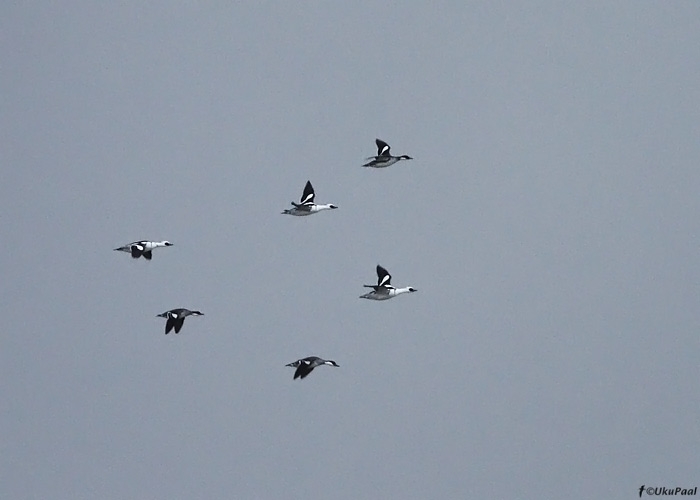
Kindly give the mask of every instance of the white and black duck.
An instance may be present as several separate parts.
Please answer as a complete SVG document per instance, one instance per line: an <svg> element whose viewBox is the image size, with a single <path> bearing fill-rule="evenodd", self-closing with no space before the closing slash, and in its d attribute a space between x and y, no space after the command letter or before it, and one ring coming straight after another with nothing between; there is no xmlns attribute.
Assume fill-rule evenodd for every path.
<svg viewBox="0 0 700 500"><path fill-rule="evenodd" d="M185 318L188 316L202 316L203 312L190 310L183 308L176 308L157 315L157 317L161 317L166 318L165 333L166 335L174 329L175 333L179 333L184 323Z"/></svg>
<svg viewBox="0 0 700 500"><path fill-rule="evenodd" d="M302 195L300 199L300 203L291 202L293 208L284 210L281 214L285 214L297 216L308 216L319 212L325 210L337 209L338 207L333 204L314 204L315 194L312 184L308 180L307 182Z"/></svg>
<svg viewBox="0 0 700 500"><path fill-rule="evenodd" d="M127 252L131 254L132 258L137 259L142 256L147 260L152 260L152 252L155 248L164 247L168 247L174 245L170 242L165 240L163 241L153 241L143 240L130 243L121 247L113 249L117 251Z"/></svg>
<svg viewBox="0 0 700 500"><path fill-rule="evenodd" d="M369 162L363 165L363 167L382 168L388 167L402 160L412 160L413 158L407 155L392 156L390 152L390 146L384 141L380 139L376 139L377 155L375 156L368 157Z"/></svg>
<svg viewBox="0 0 700 500"><path fill-rule="evenodd" d="M360 296L359 298L374 300L387 300L401 294L414 292L418 290L409 286L410 287L397 288L391 285L391 276L387 270L380 265L377 265L376 270L378 278L377 285L364 285L364 287L374 289L372 291Z"/></svg>
<svg viewBox="0 0 700 500"><path fill-rule="evenodd" d="M285 365L287 366L296 368L294 379L300 378L302 379L309 375L316 367L324 365L339 367L339 366L334 360L326 360L316 356L310 356Z"/></svg>

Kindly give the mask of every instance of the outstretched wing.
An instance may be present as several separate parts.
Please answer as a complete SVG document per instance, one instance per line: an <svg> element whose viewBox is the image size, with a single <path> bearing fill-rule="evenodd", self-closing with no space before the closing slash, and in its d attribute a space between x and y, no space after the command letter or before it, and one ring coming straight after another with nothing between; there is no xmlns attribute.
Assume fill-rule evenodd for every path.
<svg viewBox="0 0 700 500"><path fill-rule="evenodd" d="M297 368L294 375L294 379L301 378L305 378L317 365L316 360L317 362L318 358L314 356L310 356L305 358L300 359L292 363L287 364L286 366Z"/></svg>
<svg viewBox="0 0 700 500"><path fill-rule="evenodd" d="M375 141L377 146L377 156L389 156L390 154L390 147L387 143L380 139L376 139Z"/></svg>
<svg viewBox="0 0 700 500"><path fill-rule="evenodd" d="M378 286L389 286L391 281L391 276L387 270L380 265L377 265L376 270L378 277Z"/></svg>
<svg viewBox="0 0 700 500"><path fill-rule="evenodd" d="M177 334L179 333L184 323L184 319L186 318L182 317L184 318L174 319L173 322L176 335Z"/></svg>
<svg viewBox="0 0 700 500"><path fill-rule="evenodd" d="M165 331L166 336L175 326L175 324L176 320L170 317L169 316L166 322Z"/></svg>
<svg viewBox="0 0 700 500"><path fill-rule="evenodd" d="M296 370L294 375L294 379L300 378L302 379L309 375L314 368L312 364L304 361L305 362L300 363Z"/></svg>
<svg viewBox="0 0 700 500"><path fill-rule="evenodd" d="M300 204L304 205L307 204L313 204L314 202L315 193L311 183L307 181L301 198L300 199Z"/></svg>
<svg viewBox="0 0 700 500"><path fill-rule="evenodd" d="M290 202L297 210L306 212L310 212L313 205L313 203L303 204L298 204L294 202Z"/></svg>

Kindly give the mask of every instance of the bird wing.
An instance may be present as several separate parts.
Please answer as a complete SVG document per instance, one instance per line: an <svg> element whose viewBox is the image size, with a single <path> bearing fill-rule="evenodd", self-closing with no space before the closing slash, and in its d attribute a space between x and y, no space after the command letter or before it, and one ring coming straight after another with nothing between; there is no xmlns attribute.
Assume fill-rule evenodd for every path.
<svg viewBox="0 0 700 500"><path fill-rule="evenodd" d="M384 141L380 139L376 139L375 142L377 146L377 156L389 156L390 154L390 146Z"/></svg>
<svg viewBox="0 0 700 500"><path fill-rule="evenodd" d="M378 277L378 286L386 286L390 285L391 280L391 276L387 270L380 265L377 265L376 270Z"/></svg>
<svg viewBox="0 0 700 500"><path fill-rule="evenodd" d="M173 320L174 324L175 334L179 333L184 323L184 317L181 318Z"/></svg>
<svg viewBox="0 0 700 500"><path fill-rule="evenodd" d="M290 202L297 210L302 211L307 211L305 212L311 211L311 209L313 205L313 203L302 204L298 204L294 202Z"/></svg>
<svg viewBox="0 0 700 500"><path fill-rule="evenodd" d="M296 370L294 375L294 379L300 378L302 379L309 375L313 369L314 368L310 363L306 363L302 362L303 363L300 363Z"/></svg>
<svg viewBox="0 0 700 500"><path fill-rule="evenodd" d="M307 204L313 204L314 202L315 193L311 183L307 181L301 198L300 199L300 204L304 205Z"/></svg>

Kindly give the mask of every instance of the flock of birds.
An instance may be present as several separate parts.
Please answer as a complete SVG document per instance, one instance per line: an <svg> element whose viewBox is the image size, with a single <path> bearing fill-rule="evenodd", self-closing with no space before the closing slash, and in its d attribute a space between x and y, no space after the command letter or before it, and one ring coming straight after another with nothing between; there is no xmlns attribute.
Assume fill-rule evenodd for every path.
<svg viewBox="0 0 700 500"><path fill-rule="evenodd" d="M371 291L358 297L371 300L387 300L399 295L418 291L411 286L399 288L394 287L391 283L392 277L384 267L376 265L377 285L364 285L365 288L371 288ZM307 181L299 203L291 202L292 208L283 210L282 214L297 216L307 216L326 210L338 209L335 204L315 204L315 192L310 181ZM404 160L414 159L407 155L393 156L390 152L390 146L382 140L376 138L377 155L369 157L363 167L376 168L384 168ZM113 249L116 251L129 252L134 259L142 258L151 261L153 249L174 245L168 241L155 241L141 240ZM202 316L203 312L181 308L175 308L156 315L166 319L165 330L166 335L172 331L178 334L182 329L186 316ZM315 356L309 356L295 361L285 366L296 368L293 379L302 379L309 375L316 367L324 365L340 367L335 361L325 359Z"/></svg>

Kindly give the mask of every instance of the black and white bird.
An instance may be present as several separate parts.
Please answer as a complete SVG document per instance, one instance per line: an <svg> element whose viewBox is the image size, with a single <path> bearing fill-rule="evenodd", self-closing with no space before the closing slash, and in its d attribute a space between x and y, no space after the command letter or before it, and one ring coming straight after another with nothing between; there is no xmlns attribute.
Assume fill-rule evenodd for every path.
<svg viewBox="0 0 700 500"><path fill-rule="evenodd" d="M407 155L393 156L390 153L390 146L384 141L380 139L375 140L377 147L377 155L375 156L368 157L367 160L372 160L362 166L364 167L383 168L388 167L402 160L412 160L413 158Z"/></svg>
<svg viewBox="0 0 700 500"><path fill-rule="evenodd" d="M199 311L194 311L183 308L176 308L157 315L157 317L161 317L166 318L165 332L166 336L170 331L174 329L175 333L179 333L187 316L201 316L204 314Z"/></svg>
<svg viewBox="0 0 700 500"><path fill-rule="evenodd" d="M404 293L408 293L417 291L415 288L411 287L396 288L391 285L391 276L386 269L379 265L377 265L376 270L378 278L377 285L364 285L364 287L373 289L374 290L358 297L373 300L387 300Z"/></svg>
<svg viewBox="0 0 700 500"><path fill-rule="evenodd" d="M147 260L152 260L152 250L159 247L168 247L174 245L168 241L151 241L143 240L130 243L121 247L113 249L117 251L129 252L134 259L137 259L142 256Z"/></svg>
<svg viewBox="0 0 700 500"><path fill-rule="evenodd" d="M302 195L300 199L300 203L291 202L293 208L284 210L281 214L287 214L297 216L307 216L324 210L337 209L338 207L332 204L314 204L315 193L312 185L309 180L307 182Z"/></svg>
<svg viewBox="0 0 700 500"><path fill-rule="evenodd" d="M310 356L285 365L287 366L296 368L294 379L300 378L302 379L309 375L316 367L324 365L339 367L339 366L334 360L326 360L316 356Z"/></svg>

